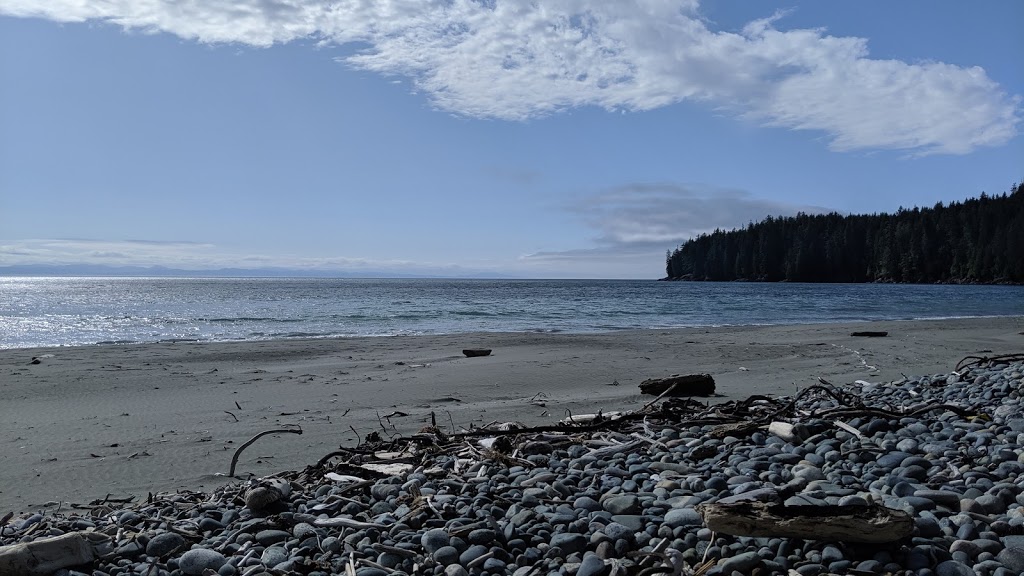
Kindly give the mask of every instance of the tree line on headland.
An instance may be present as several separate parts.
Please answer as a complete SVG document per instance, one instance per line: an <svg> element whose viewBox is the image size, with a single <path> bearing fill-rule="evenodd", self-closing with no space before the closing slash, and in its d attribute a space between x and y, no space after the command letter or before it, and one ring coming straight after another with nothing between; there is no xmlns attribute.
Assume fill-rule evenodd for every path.
<svg viewBox="0 0 1024 576"><path fill-rule="evenodd" d="M896 214L842 215L835 213L816 215L799 213L794 217L769 217L745 228L699 235L666 254L666 280L835 282L958 283L991 283L1024 284L1024 186L1015 183L1007 194L991 196L982 193L980 197L944 205L940 202L932 208L900 209Z"/></svg>

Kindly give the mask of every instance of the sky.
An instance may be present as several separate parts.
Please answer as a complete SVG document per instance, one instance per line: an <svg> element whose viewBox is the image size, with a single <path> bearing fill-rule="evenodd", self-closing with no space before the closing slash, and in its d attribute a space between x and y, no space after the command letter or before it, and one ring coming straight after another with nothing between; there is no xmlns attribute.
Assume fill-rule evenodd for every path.
<svg viewBox="0 0 1024 576"><path fill-rule="evenodd" d="M1023 1L830 2L502 0L216 0L184 3L176 0L0 0L0 265L158 266L195 271L229 268L288 270L296 274L473 276L496 275L531 278L661 278L666 252L699 234L799 212L876 213L1005 192L1024 177Z"/></svg>

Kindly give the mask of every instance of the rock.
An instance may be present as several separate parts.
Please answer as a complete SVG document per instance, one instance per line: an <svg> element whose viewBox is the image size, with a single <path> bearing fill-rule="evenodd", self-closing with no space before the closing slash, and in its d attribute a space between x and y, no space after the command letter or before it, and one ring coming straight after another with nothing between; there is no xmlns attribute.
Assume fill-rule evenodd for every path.
<svg viewBox="0 0 1024 576"><path fill-rule="evenodd" d="M136 558L140 556L145 552L145 548L137 541L128 541L128 542L120 546L114 550L114 554L127 558Z"/></svg>
<svg viewBox="0 0 1024 576"><path fill-rule="evenodd" d="M599 576L605 573L606 565L604 561L593 553L588 552L584 556L582 561L576 573L576 576Z"/></svg>
<svg viewBox="0 0 1024 576"><path fill-rule="evenodd" d="M959 510L960 495L954 492L939 490L935 490L919 489L914 492L914 496L931 500L940 506L946 507L951 510Z"/></svg>
<svg viewBox="0 0 1024 576"><path fill-rule="evenodd" d="M939 564L935 569L936 576L976 576L976 574L972 567L954 560L948 560Z"/></svg>
<svg viewBox="0 0 1024 576"><path fill-rule="evenodd" d="M666 513L664 519L665 524L672 528L698 526L703 526L703 520L698 511L692 508L673 508Z"/></svg>
<svg viewBox="0 0 1024 576"><path fill-rule="evenodd" d="M465 568L458 564L451 564L446 567L444 572L445 576L469 576L469 572Z"/></svg>
<svg viewBox="0 0 1024 576"><path fill-rule="evenodd" d="M261 560L264 565L268 567L274 567L277 565L286 561L289 555L287 550L280 546L270 546L265 549L261 556Z"/></svg>
<svg viewBox="0 0 1024 576"><path fill-rule="evenodd" d="M450 544L450 537L447 531L438 528L425 531L421 538L421 544L426 551L431 554Z"/></svg>
<svg viewBox="0 0 1024 576"><path fill-rule="evenodd" d="M746 574L749 574L762 560L760 556L757 552L745 552L722 560L717 564L722 574L730 574L735 571Z"/></svg>
<svg viewBox="0 0 1024 576"><path fill-rule="evenodd" d="M277 543L286 541L291 537L290 533L282 530L262 530L255 535L255 540L260 544L266 547Z"/></svg>
<svg viewBox="0 0 1024 576"><path fill-rule="evenodd" d="M587 543L587 538L581 534L573 533L560 533L553 536L550 543L552 547L559 547L566 555L574 553L581 553L586 549Z"/></svg>
<svg viewBox="0 0 1024 576"><path fill-rule="evenodd" d="M459 553L457 549L451 545L447 545L436 550L433 554L433 559L441 565L447 566L459 563Z"/></svg>
<svg viewBox="0 0 1024 576"><path fill-rule="evenodd" d="M627 527L617 522L609 522L602 531L611 539L617 540L630 539L633 535L634 531Z"/></svg>
<svg viewBox="0 0 1024 576"><path fill-rule="evenodd" d="M147 544L145 551L147 555L159 558L166 556L176 551L183 549L187 546L187 542L183 537L176 533L172 532L165 532L152 537Z"/></svg>
<svg viewBox="0 0 1024 576"><path fill-rule="evenodd" d="M835 545L828 545L821 551L821 559L822 563L831 565L832 563L840 561L844 559L843 553Z"/></svg>
<svg viewBox="0 0 1024 576"><path fill-rule="evenodd" d="M226 562L226 558L221 554L213 550L201 548L195 548L184 553L178 561L178 566L182 573L189 576L201 576L205 570L210 569L216 571Z"/></svg>
<svg viewBox="0 0 1024 576"><path fill-rule="evenodd" d="M1015 573L1020 574L1024 574L1024 548L1005 548L996 555L996 559L1005 567Z"/></svg>
<svg viewBox="0 0 1024 576"><path fill-rule="evenodd" d="M324 552L337 553L341 551L343 544L341 540L335 537L326 537L320 543L320 549Z"/></svg>
<svg viewBox="0 0 1024 576"><path fill-rule="evenodd" d="M469 547L466 551L460 554L459 559L459 563L464 566L466 566L479 558L488 552L488 547L483 545L474 545Z"/></svg>
<svg viewBox="0 0 1024 576"><path fill-rule="evenodd" d="M638 496L632 495L625 495L623 496L614 496L603 499L602 505L605 510L614 515L632 515L639 514L642 510Z"/></svg>
<svg viewBox="0 0 1024 576"><path fill-rule="evenodd" d="M581 509L590 512L595 512L601 510L602 506L599 502L588 496L582 496L575 499L572 506L576 509Z"/></svg>

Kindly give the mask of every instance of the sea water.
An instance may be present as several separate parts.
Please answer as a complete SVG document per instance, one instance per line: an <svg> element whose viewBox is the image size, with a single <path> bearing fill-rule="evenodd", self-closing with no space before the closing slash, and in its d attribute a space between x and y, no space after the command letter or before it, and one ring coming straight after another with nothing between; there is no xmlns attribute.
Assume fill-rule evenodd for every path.
<svg viewBox="0 0 1024 576"><path fill-rule="evenodd" d="M0 277L0 348L170 341L217 341L312 337L377 336L476 332L587 332L650 328L811 323L880 320L1024 315L1024 286L753 283L709 283L607 280L339 279L308 278L82 278Z"/></svg>

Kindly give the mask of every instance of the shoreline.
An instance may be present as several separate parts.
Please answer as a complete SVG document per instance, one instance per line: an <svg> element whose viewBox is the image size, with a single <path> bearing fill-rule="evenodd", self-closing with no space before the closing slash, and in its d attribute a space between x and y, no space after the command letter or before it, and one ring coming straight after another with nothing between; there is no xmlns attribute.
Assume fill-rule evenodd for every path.
<svg viewBox="0 0 1024 576"><path fill-rule="evenodd" d="M481 426L494 421L519 421L529 425L551 424L571 414L637 409L654 398L638 394L641 380L679 373L707 372L714 376L720 396L705 400L716 403L757 394L790 395L822 378L839 384L855 381L888 382L905 376L948 373L964 355L1015 352L1024 349L1024 317L1001 317L634 330L593 333L521 333L501 332L248 341L92 345L0 350L0 451L6 464L0 472L0 513L41 510L47 502L83 503L106 496L145 499L148 492L175 490L211 490L232 480L214 474L226 472L233 451L257 432L298 423L305 433L267 436L246 450L238 461L239 478L302 468L342 445L350 447L371 431L408 435L429 423L431 411L442 428ZM890 332L886 338L854 338L849 332L868 329ZM492 348L492 356L465 359L463 348Z"/></svg>
<svg viewBox="0 0 1024 576"><path fill-rule="evenodd" d="M255 339L249 338L218 339L176 338L148 341L132 340L104 341L70 344L62 344L4 347L0 346L0 353L8 351L38 351L42 354L60 350L81 348L141 346L183 344L212 345L253 344L273 342L295 342L331 340L378 339L402 337L413 338L449 337L483 335L561 335L572 336L609 335L638 332L719 329L733 329L833 325L858 325L870 323L937 322L946 321L1000 319L1024 319L1024 315L958 315L888 319L848 319L837 321L735 324L726 323L685 326L670 326L635 328L629 327L586 330L529 330L513 331L501 330L405 333L397 334L333 334L290 336L276 336Z"/></svg>

